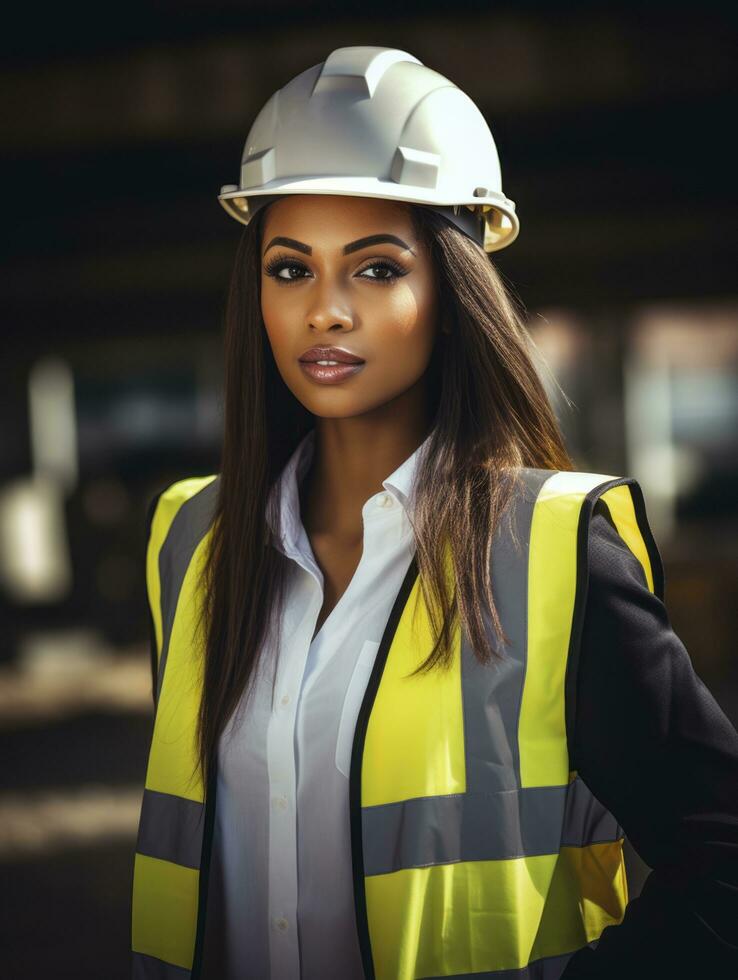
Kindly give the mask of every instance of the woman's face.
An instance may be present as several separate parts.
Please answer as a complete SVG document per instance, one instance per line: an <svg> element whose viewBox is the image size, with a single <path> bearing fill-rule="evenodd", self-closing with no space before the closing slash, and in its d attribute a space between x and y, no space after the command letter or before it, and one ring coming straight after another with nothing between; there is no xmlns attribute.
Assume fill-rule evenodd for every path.
<svg viewBox="0 0 738 980"><path fill-rule="evenodd" d="M418 382L429 364L437 333L436 283L431 258L416 237L408 206L386 200L332 195L288 195L266 208L261 247L261 312L276 363L285 384L308 411L317 416L338 418L363 414L391 402ZM312 377L300 360L312 346L339 347L363 359L357 369L314 366Z"/></svg>

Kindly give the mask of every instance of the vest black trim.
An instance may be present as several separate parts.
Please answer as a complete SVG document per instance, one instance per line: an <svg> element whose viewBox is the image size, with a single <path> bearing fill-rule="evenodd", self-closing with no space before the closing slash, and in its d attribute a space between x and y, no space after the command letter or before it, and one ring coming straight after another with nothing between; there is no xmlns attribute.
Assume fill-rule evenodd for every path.
<svg viewBox="0 0 738 980"><path fill-rule="evenodd" d="M375 980L369 932L365 889L361 799L362 759L368 722L392 641L402 614L418 576L417 559L414 555L394 603L384 631L357 719L352 753L349 784L350 816L350 830L354 887L355 913L359 943L366 980Z"/></svg>

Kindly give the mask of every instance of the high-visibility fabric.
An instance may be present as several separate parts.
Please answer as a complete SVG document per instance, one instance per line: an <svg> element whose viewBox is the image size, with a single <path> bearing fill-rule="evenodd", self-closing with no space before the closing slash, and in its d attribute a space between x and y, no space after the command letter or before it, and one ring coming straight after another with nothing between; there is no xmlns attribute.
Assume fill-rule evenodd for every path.
<svg viewBox="0 0 738 980"><path fill-rule="evenodd" d="M200 598L198 580L208 536L216 478L211 476L177 482L159 497L147 548L147 588L155 630L158 664L156 708L134 864L132 919L132 942L135 977L174 977L171 967L180 967L189 977L193 962L199 900L200 870L204 824L204 789L196 764L196 723L201 683L202 645L194 624Z"/></svg>
<svg viewBox="0 0 738 980"><path fill-rule="evenodd" d="M381 980L476 976L558 978L572 954L622 918L627 900L622 829L568 765L567 669L574 669L586 591L588 523L596 499L606 502L618 532L641 563L650 590L663 590L662 573L637 482L603 474L520 468L512 502L493 538L491 564L493 594L507 640L499 663L480 665L464 632L457 625L448 667L410 677L434 645L414 559L388 620L356 724L349 790L356 918L366 977ZM203 938L207 862L203 863L215 800L194 771L196 714L201 687L202 639L194 628L202 597L199 580L218 489L218 477L179 481L161 495L153 515L147 555L147 580L158 654L156 712L134 868L133 925L134 977L197 977Z"/></svg>

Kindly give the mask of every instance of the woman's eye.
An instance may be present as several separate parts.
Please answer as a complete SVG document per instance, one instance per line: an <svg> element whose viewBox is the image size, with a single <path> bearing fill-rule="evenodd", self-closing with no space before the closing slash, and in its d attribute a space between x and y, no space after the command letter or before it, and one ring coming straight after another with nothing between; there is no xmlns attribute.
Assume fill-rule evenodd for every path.
<svg viewBox="0 0 738 980"><path fill-rule="evenodd" d="M384 261L373 263L363 269L360 275L363 276L371 270L380 270L385 274L368 276L368 278L383 282L390 282L404 274L401 269Z"/></svg>
<svg viewBox="0 0 738 980"><path fill-rule="evenodd" d="M268 273L279 279L286 281L293 281L298 278L302 277L299 275L282 275L283 272L296 270L299 273L304 271L304 267L295 263L285 263L274 269L270 269Z"/></svg>

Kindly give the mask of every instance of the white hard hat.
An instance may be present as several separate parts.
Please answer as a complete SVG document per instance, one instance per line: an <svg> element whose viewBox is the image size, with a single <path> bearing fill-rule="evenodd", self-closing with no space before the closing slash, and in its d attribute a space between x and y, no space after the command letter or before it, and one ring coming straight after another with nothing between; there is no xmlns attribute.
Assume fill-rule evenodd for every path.
<svg viewBox="0 0 738 980"><path fill-rule="evenodd" d="M326 194L383 198L431 206L490 252L506 247L518 236L519 224L514 202L503 195L498 153L490 129L475 103L456 85L403 50L372 46L336 48L325 61L303 71L271 96L256 117L246 139L238 185L223 185L218 199L228 214L246 225L259 208L286 194Z"/></svg>

